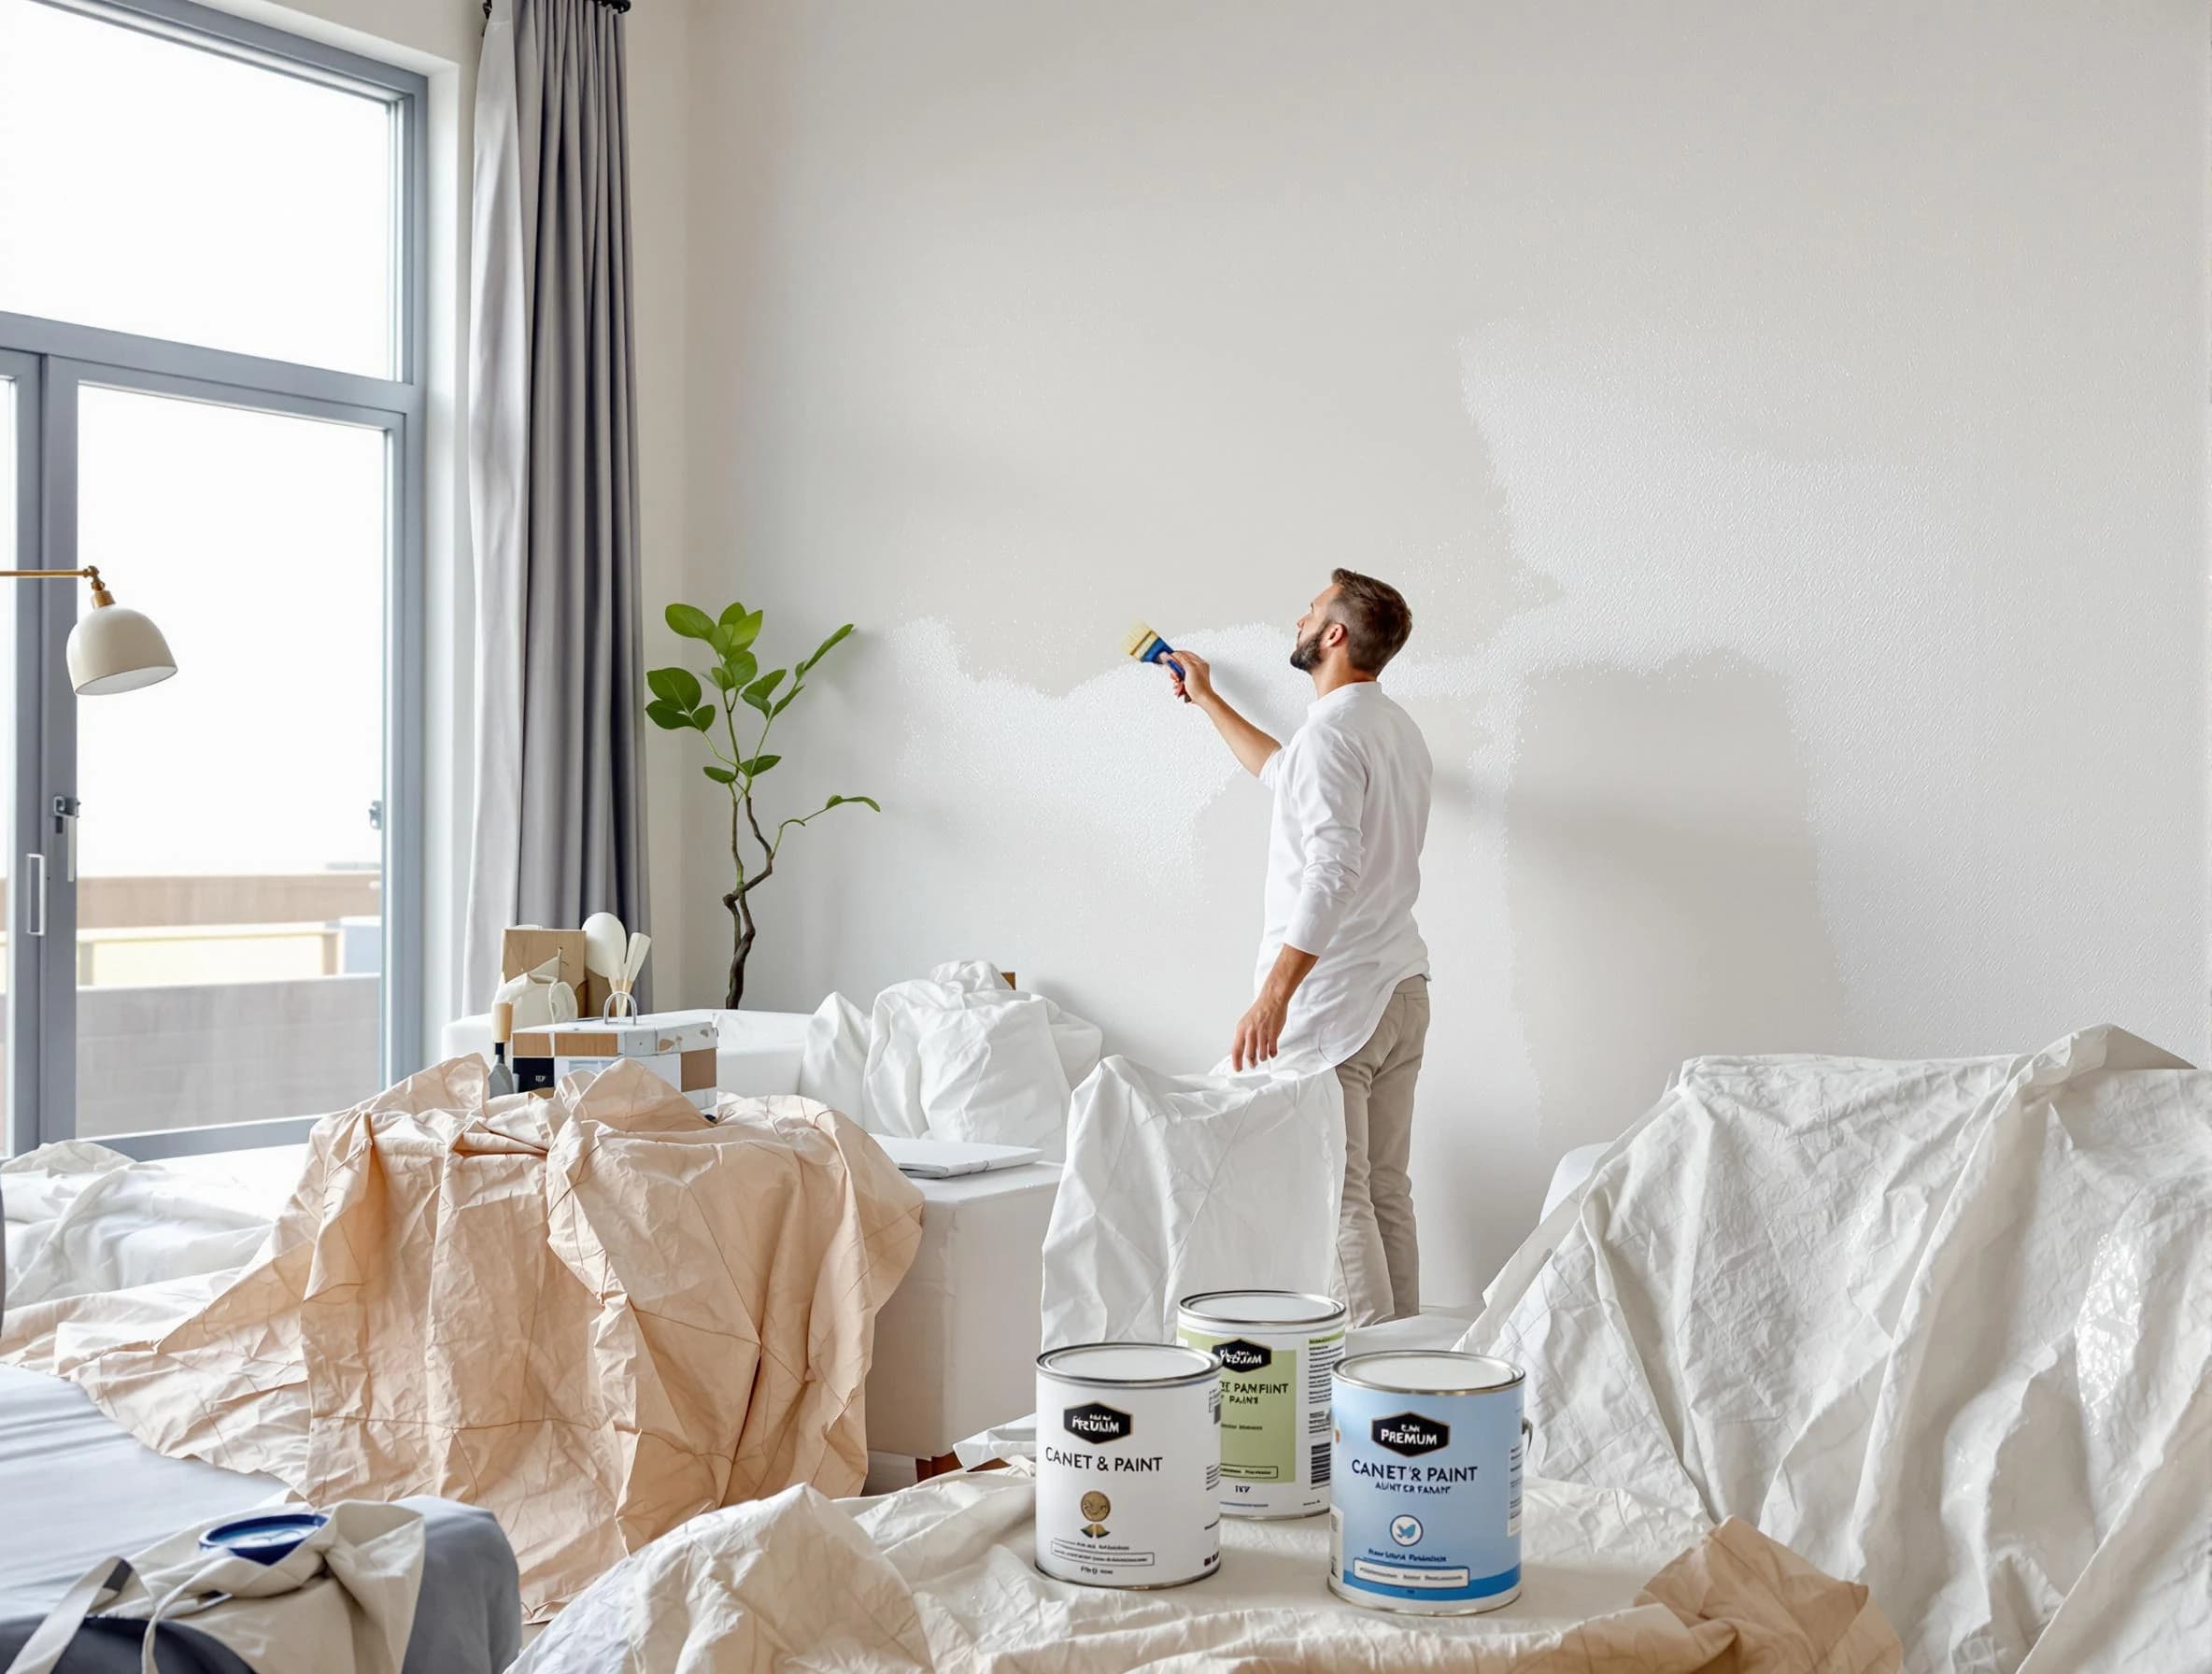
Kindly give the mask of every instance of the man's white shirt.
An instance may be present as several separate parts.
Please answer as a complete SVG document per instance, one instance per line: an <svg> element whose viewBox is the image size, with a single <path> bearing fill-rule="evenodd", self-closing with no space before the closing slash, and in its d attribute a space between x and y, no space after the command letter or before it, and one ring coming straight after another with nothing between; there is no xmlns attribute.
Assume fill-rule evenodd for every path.
<svg viewBox="0 0 2212 1674"><path fill-rule="evenodd" d="M1428 970L1427 952L1412 919L1429 807L1433 764L1413 719L1371 680L1340 687L1312 703L1305 723L1264 764L1259 779L1274 793L1264 927L1256 979L1264 983L1284 943L1319 957L1290 1003L1281 1046L1283 1054L1313 1049L1333 1064L1350 1059L1371 1036L1397 985Z"/></svg>

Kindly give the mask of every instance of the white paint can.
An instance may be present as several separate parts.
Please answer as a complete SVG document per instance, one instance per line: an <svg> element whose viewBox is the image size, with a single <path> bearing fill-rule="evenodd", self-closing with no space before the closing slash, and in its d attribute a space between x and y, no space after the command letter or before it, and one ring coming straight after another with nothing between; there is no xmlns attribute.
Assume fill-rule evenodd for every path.
<svg viewBox="0 0 2212 1674"><path fill-rule="evenodd" d="M1220 1369L1213 1355L1193 1348L1158 1343L1099 1343L1051 1350L1037 1358L1037 1482L1034 1539L1036 1566L1048 1576L1083 1584L1140 1589L1179 1586L1214 1573L1219 1562Z"/></svg>
<svg viewBox="0 0 2212 1674"><path fill-rule="evenodd" d="M1330 1506L1332 1370L1343 1355L1347 1320L1346 1306L1326 1297L1279 1290L1222 1290L1187 1296L1178 1307L1178 1340L1189 1346L1212 1353L1222 1362L1221 1511L1230 1515L1261 1518L1295 1518L1319 1514Z"/></svg>
<svg viewBox="0 0 2212 1674"><path fill-rule="evenodd" d="M1332 1489L1330 1587L1351 1601L1382 1610L1425 1614L1464 1614L1497 1609L1517 1597L1521 1583L1522 1468L1528 1427L1523 1414L1524 1375L1519 1368L1489 1356L1442 1352L1397 1352L1357 1355L1339 1363L1334 1373L1335 1479Z"/></svg>

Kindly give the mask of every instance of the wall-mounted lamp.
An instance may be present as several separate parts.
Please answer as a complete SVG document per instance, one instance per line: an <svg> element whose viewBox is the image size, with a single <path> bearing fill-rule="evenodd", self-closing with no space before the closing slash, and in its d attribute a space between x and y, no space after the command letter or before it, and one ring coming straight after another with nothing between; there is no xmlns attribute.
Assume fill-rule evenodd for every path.
<svg viewBox="0 0 2212 1674"><path fill-rule="evenodd" d="M0 570L0 578L85 578L91 583L92 610L76 622L66 644L66 661L72 687L79 696L104 695L130 690L161 681L176 674L175 660L159 628L140 612L115 604L95 566L74 570Z"/></svg>

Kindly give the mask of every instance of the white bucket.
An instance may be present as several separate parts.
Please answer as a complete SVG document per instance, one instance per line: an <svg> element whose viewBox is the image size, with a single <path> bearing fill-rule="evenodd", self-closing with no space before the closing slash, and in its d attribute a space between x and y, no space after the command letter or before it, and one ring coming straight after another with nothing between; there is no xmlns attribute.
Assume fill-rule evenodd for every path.
<svg viewBox="0 0 2212 1674"><path fill-rule="evenodd" d="M1517 1597L1521 1582L1522 1469L1527 1429L1523 1414L1524 1375L1518 1367L1493 1357L1447 1352L1401 1352L1357 1355L1334 1369L1335 1477L1332 1504L1330 1587L1347 1599L1381 1610L1426 1614L1469 1613L1496 1609Z"/></svg>
<svg viewBox="0 0 2212 1674"><path fill-rule="evenodd" d="M1220 1371L1214 1356L1198 1350L1168 1344L1100 1343L1051 1350L1038 1357L1035 1560L1040 1570L1057 1579L1091 1585L1142 1589L1178 1586L1213 1573L1219 1562Z"/></svg>
<svg viewBox="0 0 2212 1674"><path fill-rule="evenodd" d="M1223 1290L1184 1298L1178 1312L1178 1338L1188 1346L1212 1353L1222 1361L1221 1510L1228 1515L1260 1518L1301 1518L1326 1511L1330 1501L1332 1369L1343 1354L1347 1318L1345 1305L1325 1297L1278 1290Z"/></svg>

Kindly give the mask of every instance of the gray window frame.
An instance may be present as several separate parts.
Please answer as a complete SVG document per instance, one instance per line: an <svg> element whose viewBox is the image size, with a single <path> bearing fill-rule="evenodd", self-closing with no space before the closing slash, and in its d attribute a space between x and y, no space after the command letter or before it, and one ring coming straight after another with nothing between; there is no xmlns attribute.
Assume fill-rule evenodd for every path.
<svg viewBox="0 0 2212 1674"><path fill-rule="evenodd" d="M35 0L382 100L394 114L394 378L380 378L0 310L0 375L18 383L16 568L77 568L77 392L87 383L382 429L390 458L384 665L382 1067L390 1083L421 1063L424 875L424 518L427 302L427 80L416 73L183 0ZM17 595L15 768L7 914L8 1151L72 1137L76 1118L76 902L53 799L76 796L76 713L61 654L78 613L79 584L15 582ZM102 1138L101 1142L142 1158L300 1141L315 1117L295 1117ZM18 886L37 862L45 871L43 935L30 935L36 892Z"/></svg>

